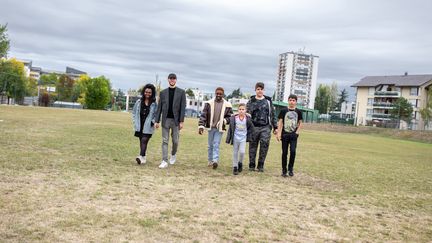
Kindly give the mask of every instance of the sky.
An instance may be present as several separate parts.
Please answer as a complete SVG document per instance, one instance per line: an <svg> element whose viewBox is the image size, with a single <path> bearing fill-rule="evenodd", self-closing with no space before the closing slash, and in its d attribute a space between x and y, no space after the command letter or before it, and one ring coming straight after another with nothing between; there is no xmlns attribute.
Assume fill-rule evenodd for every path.
<svg viewBox="0 0 432 243"><path fill-rule="evenodd" d="M168 87L167 76L172 72L177 74L179 88L199 88L210 93L218 86L224 87L227 94L238 87L245 93L253 93L255 82L262 81L266 84L266 94L272 95L276 86L278 55L285 52L303 50L307 54L319 55L318 83L330 84L335 81L340 88L347 88L365 76L376 75L432 74L432 32L430 26L432 22L432 1L428 0L361 0L306 0L302 1L284 0L196 0L174 1L169 0L149 1L76 0L72 1L56 0L46 0L18 1L0 0L0 24L7 24L11 47L8 56L33 61L33 65L44 69L63 71L68 66L87 72L91 76L103 75L109 79L115 88L136 89L159 78L163 87ZM350 100L354 89L350 88Z"/></svg>

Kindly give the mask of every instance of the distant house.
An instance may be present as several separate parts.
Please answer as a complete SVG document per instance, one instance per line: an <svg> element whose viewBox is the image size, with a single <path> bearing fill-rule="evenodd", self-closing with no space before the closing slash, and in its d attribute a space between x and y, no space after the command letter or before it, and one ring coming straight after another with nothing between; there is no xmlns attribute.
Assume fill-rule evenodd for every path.
<svg viewBox="0 0 432 243"><path fill-rule="evenodd" d="M432 87L432 74L424 75L408 75L406 72L405 75L383 76L367 76L351 86L357 88L356 97L356 110L355 114L356 120L356 125L374 125L386 127L394 126L395 123L391 117L390 112L394 108L393 103L400 97L404 97L412 104L413 108L412 120L409 128L408 124L402 123L399 128L408 128L415 130L423 129L425 124L419 113L420 109L425 107L428 99L427 94L428 90Z"/></svg>

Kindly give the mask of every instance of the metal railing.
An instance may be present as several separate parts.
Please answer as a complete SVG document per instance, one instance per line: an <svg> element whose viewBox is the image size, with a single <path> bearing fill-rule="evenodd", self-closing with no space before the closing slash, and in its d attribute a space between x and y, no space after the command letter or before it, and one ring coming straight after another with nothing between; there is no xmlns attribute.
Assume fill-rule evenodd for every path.
<svg viewBox="0 0 432 243"><path fill-rule="evenodd" d="M391 116L391 114L377 113L373 113L372 116L372 118L390 118Z"/></svg>
<svg viewBox="0 0 432 243"><path fill-rule="evenodd" d="M374 94L376 96L385 96L400 97L401 95L402 94L398 91L375 91Z"/></svg>
<svg viewBox="0 0 432 243"><path fill-rule="evenodd" d="M376 102L372 104L374 108L375 107L380 107L393 108L394 106L394 104L390 103Z"/></svg>

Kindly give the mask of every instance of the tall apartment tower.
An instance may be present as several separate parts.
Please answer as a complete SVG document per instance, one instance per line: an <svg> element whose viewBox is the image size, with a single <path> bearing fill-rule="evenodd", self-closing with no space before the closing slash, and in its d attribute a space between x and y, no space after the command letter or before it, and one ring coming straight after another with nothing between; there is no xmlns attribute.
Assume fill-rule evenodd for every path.
<svg viewBox="0 0 432 243"><path fill-rule="evenodd" d="M276 89L276 100L279 101L288 102L288 98L290 94L295 94L298 98L298 105L312 109L314 108L314 102L316 94L316 87L318 68L319 57L317 56L305 54L300 51L298 52L287 52L279 55L279 62L278 75Z"/></svg>

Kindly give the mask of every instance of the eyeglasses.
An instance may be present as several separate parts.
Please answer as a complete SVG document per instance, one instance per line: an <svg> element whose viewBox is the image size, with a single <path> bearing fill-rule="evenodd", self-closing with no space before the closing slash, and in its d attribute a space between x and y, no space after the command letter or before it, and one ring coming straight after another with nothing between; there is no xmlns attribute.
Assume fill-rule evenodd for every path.
<svg viewBox="0 0 432 243"><path fill-rule="evenodd" d="M223 95L223 93L216 93L216 95Z"/></svg>
<svg viewBox="0 0 432 243"><path fill-rule="evenodd" d="M173 78L168 78L171 80L176 80L176 78L172 77Z"/></svg>

